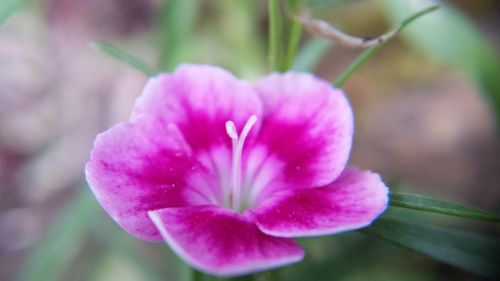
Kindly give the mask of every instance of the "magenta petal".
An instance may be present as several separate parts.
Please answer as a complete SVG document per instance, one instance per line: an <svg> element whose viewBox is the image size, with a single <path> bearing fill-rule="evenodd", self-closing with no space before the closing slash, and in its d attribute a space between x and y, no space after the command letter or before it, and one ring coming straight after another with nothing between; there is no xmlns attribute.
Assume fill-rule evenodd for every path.
<svg viewBox="0 0 500 281"><path fill-rule="evenodd" d="M346 169L334 182L322 188L306 189L284 192L269 199L252 211L255 216L258 227L267 234L279 237L288 237L311 236L330 234L360 228L368 225L386 209L388 201L388 189L381 180L379 174L353 169Z"/></svg>
<svg viewBox="0 0 500 281"><path fill-rule="evenodd" d="M207 150L220 145L230 147L230 139L226 133L225 122L232 119L239 133L248 119L253 115L260 117L262 113L262 105L257 95L249 83L239 80L230 73L220 68L206 65L181 65L172 74L162 74L150 79L142 94L137 100L132 118L143 115L153 116L159 122L163 124L174 123L179 127L187 142L194 151ZM255 135L258 131L259 121L249 135Z"/></svg>
<svg viewBox="0 0 500 281"><path fill-rule="evenodd" d="M210 205L179 208L171 208L148 212L151 218L160 231L165 240L179 256L192 266L198 269L215 275L224 276L240 275L264 270L281 266L301 260L304 254L302 249L291 239L272 237L261 232L249 216L237 214L233 211Z"/></svg>
<svg viewBox="0 0 500 281"><path fill-rule="evenodd" d="M114 220L130 233L142 239L154 241L162 241L161 236L147 215L147 211L160 208L184 206L192 204L207 204L208 200L197 191L187 188L186 178L197 178L192 170L194 166L200 170L192 159L190 150L183 139L182 135L174 125L163 126L146 118L140 118L131 123L123 123L115 126L97 137L91 154L91 158L86 166L86 174L87 180L92 190L101 204Z"/></svg>
<svg viewBox="0 0 500 281"><path fill-rule="evenodd" d="M273 190L277 189L294 187L298 188L322 186L332 182L343 170L349 155L353 131L353 118L351 108L343 92L339 89L332 88L330 84L311 75L290 72L285 74L273 74L259 81L255 87L262 100L264 108L264 116L259 139L259 143L266 147L269 155L276 157L284 163L282 170L283 184L277 184L269 185ZM266 197L269 190L261 196Z"/></svg>

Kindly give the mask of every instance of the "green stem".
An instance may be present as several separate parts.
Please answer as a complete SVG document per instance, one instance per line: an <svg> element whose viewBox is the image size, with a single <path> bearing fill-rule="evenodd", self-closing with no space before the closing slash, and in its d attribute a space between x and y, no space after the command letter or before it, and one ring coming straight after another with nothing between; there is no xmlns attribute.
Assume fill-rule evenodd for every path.
<svg viewBox="0 0 500 281"><path fill-rule="evenodd" d="M278 71L282 70L282 32L283 32L281 11L280 10L280 0L268 0L269 24L269 66L272 71Z"/></svg>
<svg viewBox="0 0 500 281"><path fill-rule="evenodd" d="M352 74L354 73L367 61L380 49L383 44L371 47L363 51L350 65L342 72L334 83L334 87L342 87ZM440 7L437 5L433 5L414 14L403 21L396 28L400 30L402 29L420 17L433 11L434 11ZM388 31L392 32L393 30Z"/></svg>
<svg viewBox="0 0 500 281"><path fill-rule="evenodd" d="M335 87L341 88L344 84L350 77L353 74L367 61L382 47L382 45L378 45L369 48L365 50L342 72L334 83Z"/></svg>
<svg viewBox="0 0 500 281"><path fill-rule="evenodd" d="M436 5L438 4L427 7L427 8L420 11L407 18L400 23L400 28L404 28L405 27L412 22L422 16L429 13L439 9L439 5Z"/></svg>
<svg viewBox="0 0 500 281"><path fill-rule="evenodd" d="M301 36L302 32L302 27L301 23L291 17L291 23L290 32L287 44L287 48L285 57L284 62L284 71L288 70L293 67L294 62ZM298 12L299 8L300 0L287 0L288 8L288 12L289 16L293 16L294 14Z"/></svg>

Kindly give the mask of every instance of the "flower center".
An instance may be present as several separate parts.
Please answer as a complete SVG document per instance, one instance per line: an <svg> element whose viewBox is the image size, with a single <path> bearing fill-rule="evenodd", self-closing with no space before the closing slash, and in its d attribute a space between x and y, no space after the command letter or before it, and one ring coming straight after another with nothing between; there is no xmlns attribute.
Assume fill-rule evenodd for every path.
<svg viewBox="0 0 500 281"><path fill-rule="evenodd" d="M237 132L236 127L233 121L228 121L225 123L227 135L231 138L232 142L232 155L231 178L231 188L229 192L229 207L234 210L240 210L241 206L241 191L242 187L241 172L241 166L243 146L246 138L257 120L257 116L253 115L247 120L239 136Z"/></svg>

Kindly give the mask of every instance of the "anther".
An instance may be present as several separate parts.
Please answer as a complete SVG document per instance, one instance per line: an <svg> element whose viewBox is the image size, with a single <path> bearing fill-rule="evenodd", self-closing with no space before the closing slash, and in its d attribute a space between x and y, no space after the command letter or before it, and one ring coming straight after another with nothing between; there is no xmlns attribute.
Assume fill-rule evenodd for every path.
<svg viewBox="0 0 500 281"><path fill-rule="evenodd" d="M227 121L225 124L227 133L231 139L238 139L238 136L235 125L233 121Z"/></svg>

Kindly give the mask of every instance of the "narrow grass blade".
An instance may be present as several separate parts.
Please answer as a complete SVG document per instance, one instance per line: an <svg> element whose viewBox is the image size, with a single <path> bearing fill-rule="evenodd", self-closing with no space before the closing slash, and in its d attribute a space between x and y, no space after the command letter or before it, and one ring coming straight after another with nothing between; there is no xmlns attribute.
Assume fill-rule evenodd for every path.
<svg viewBox="0 0 500 281"><path fill-rule="evenodd" d="M96 42L91 45L93 48L106 54L117 60L126 64L141 72L150 78L155 75L159 72L153 69L131 54L119 49L108 43L102 42Z"/></svg>
<svg viewBox="0 0 500 281"><path fill-rule="evenodd" d="M381 238L391 243L413 250L437 260L460 268L473 273L487 277L494 278L500 277L500 267L498 263L498 259L500 252L500 241L487 237L476 234L448 229L410 223L392 219L387 219L381 218L376 221L368 228L361 232Z"/></svg>
<svg viewBox="0 0 500 281"><path fill-rule="evenodd" d="M500 222L500 217L493 213L483 210L469 207L455 203L440 200L413 194L399 193L391 193L390 200L390 206L411 209L443 214L471 219L495 222Z"/></svg>

